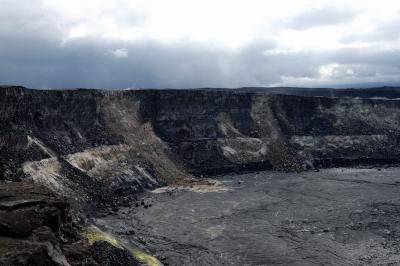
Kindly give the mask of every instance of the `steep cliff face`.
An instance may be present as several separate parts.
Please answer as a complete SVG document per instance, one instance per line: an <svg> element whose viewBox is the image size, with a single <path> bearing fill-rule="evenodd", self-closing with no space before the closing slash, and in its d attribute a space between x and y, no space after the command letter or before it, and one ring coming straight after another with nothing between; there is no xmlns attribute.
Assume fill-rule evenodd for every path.
<svg viewBox="0 0 400 266"><path fill-rule="evenodd" d="M400 157L400 100L310 97L239 91L186 90L152 90L118 91L78 90L48 91L30 90L20 87L0 89L0 164L2 179L18 179L28 177L59 192L76 198L98 202L129 201L128 196L142 189L161 185L165 182L176 182L193 174L198 175L254 169L300 170L311 167L328 166L357 163L397 163Z"/></svg>
<svg viewBox="0 0 400 266"><path fill-rule="evenodd" d="M153 124L157 134L172 147L174 151L191 171L199 174L220 172L245 168L294 170L317 166L330 166L357 163L390 163L397 162L400 154L398 147L400 132L400 101L392 100L383 100L340 98L306 97L257 93L209 92L174 91L176 92L159 92L156 102L159 109L153 116Z"/></svg>
<svg viewBox="0 0 400 266"><path fill-rule="evenodd" d="M114 202L119 205L130 199L125 197L143 189L161 185L166 181L183 178L187 176L175 163L169 159L167 146L154 134L150 123L143 121L140 116L141 100L135 93L113 92L105 92L90 90L58 91L38 91L15 87L1 90L0 119L0 146L2 178L14 180L28 177L64 195L83 201L109 204Z"/></svg>

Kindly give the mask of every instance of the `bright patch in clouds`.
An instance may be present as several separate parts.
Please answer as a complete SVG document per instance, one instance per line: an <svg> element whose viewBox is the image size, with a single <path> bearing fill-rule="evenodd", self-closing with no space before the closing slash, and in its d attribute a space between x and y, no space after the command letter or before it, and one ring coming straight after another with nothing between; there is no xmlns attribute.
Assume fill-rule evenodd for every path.
<svg viewBox="0 0 400 266"><path fill-rule="evenodd" d="M115 87L136 85L146 87L257 86L286 85L331 86L362 83L366 81L400 82L400 1L396 0L296 0L201 0L47 0L0 0L0 37L3 43L0 47L0 83L25 83L32 86L99 86ZM14 43L30 43L30 49L20 47ZM78 65L85 69L78 73ZM22 66L20 57L27 61ZM99 79L97 72L102 74L103 80Z"/></svg>
<svg viewBox="0 0 400 266"><path fill-rule="evenodd" d="M289 0L272 1L264 0L236 0L205 0L201 1L179 0L148 0L144 1L126 0L107 1L103 0L46 0L44 4L45 11L55 13L55 18L64 28L67 40L89 36L95 36L99 38L135 41L142 38L154 39L164 42L190 41L201 42L206 42L229 48L237 48L254 41L271 40L277 42L279 46L292 49L333 49L341 47L341 39L360 33L371 34L378 30L379 26L399 17L400 1L352 0L354 1L308 0L295 1Z"/></svg>
<svg viewBox="0 0 400 266"><path fill-rule="evenodd" d="M107 55L111 55L115 57L116 58L124 58L128 57L128 52L127 50L123 48L118 48L120 49L112 50L108 51Z"/></svg>

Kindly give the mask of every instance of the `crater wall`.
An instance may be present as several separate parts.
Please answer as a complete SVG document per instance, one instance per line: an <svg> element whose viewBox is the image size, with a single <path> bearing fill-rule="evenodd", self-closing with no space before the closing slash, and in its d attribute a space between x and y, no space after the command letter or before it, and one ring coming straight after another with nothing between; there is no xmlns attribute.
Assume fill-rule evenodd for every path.
<svg viewBox="0 0 400 266"><path fill-rule="evenodd" d="M175 182L191 177L237 171L274 169L283 171L304 170L308 168L360 164L390 164L399 162L400 122L400 101L395 99L344 98L290 95L254 91L204 90L138 90L116 91L88 90L32 90L21 87L0 88L0 178L11 180L30 178L59 192L88 200L114 202L114 195L119 195L118 200L147 188Z"/></svg>

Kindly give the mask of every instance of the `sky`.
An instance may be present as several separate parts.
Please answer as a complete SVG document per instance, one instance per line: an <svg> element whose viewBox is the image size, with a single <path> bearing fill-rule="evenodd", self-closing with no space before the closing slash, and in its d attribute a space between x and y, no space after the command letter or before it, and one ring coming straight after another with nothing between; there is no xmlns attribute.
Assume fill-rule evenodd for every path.
<svg viewBox="0 0 400 266"><path fill-rule="evenodd" d="M0 84L11 85L22 85L32 88L174 88L268 86L337 87L357 87L400 84L400 1L396 0L318 0L201 0L0 0Z"/></svg>

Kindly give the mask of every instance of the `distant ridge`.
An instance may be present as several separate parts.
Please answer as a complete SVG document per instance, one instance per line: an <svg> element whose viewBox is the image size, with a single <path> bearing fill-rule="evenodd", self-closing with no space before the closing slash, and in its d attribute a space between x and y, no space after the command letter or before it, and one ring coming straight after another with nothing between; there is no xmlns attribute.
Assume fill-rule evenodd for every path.
<svg viewBox="0 0 400 266"><path fill-rule="evenodd" d="M65 89L61 88L45 89L48 90L55 90L60 91L65 90L69 91L74 90L84 91L88 90L111 91L118 91L122 90L125 91L129 90L140 91L150 91L175 90L179 91L190 90L213 91L238 92L241 93L266 93L312 97L346 98L373 98L400 99L400 86L381 86L383 87L359 88L316 88L294 87L251 87L229 88L197 88L181 89L167 88L163 89L147 88L121 89L106 89L84 88L69 88ZM0 89L28 90L30 89L23 86L13 85L0 85Z"/></svg>
<svg viewBox="0 0 400 266"><path fill-rule="evenodd" d="M335 97L340 98L347 97L356 98L354 97L363 98L384 98L393 99L400 98L400 87L383 86L385 87L361 88L348 88L344 89L324 88L311 88L289 87L273 87L269 88L251 87L247 87L239 88L238 91L249 92L266 92L279 94L296 95L300 96L321 97Z"/></svg>

